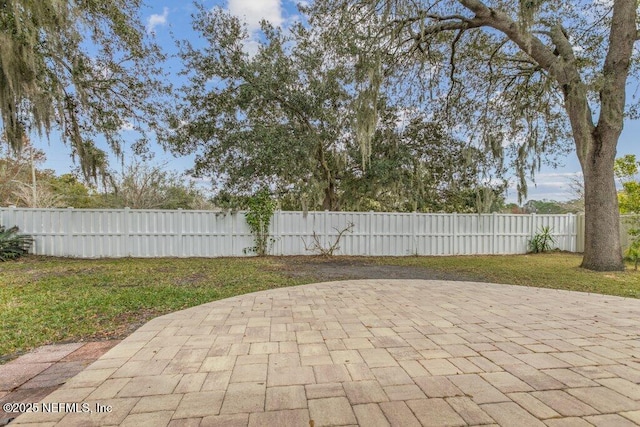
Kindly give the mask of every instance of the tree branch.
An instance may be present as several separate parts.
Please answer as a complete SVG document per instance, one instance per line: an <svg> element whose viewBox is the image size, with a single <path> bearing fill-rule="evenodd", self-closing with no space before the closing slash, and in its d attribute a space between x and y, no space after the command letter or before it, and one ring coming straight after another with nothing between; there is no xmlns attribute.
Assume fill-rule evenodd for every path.
<svg viewBox="0 0 640 427"><path fill-rule="evenodd" d="M603 68L604 82L600 92L601 106L601 112L598 122L598 132L611 132L616 136L611 140L616 142L622 128L624 114L625 96L625 87L634 43L638 33L635 22L637 5L635 0L618 0L614 2L613 13L609 38L609 47Z"/></svg>
<svg viewBox="0 0 640 427"><path fill-rule="evenodd" d="M565 29L559 24L554 25L549 33L550 38L556 47L558 53L566 63L573 63L575 60L575 56L573 52L573 48L568 39Z"/></svg>
<svg viewBox="0 0 640 427"><path fill-rule="evenodd" d="M320 238L314 230L312 236L314 241L313 244L308 245L303 237L301 238L305 247L305 250L314 252L322 256L330 257L334 255L334 253L340 249L339 243L341 239L346 232L353 233L354 223L349 222L346 227L341 230L334 227L333 228L338 234L336 239L333 243L326 247L321 244Z"/></svg>
<svg viewBox="0 0 640 427"><path fill-rule="evenodd" d="M515 21L504 12L487 7L481 0L458 0L462 5L477 15L475 19L480 21L482 26L488 26L500 31L506 35L541 66L562 78L561 63L550 48L544 45L540 39L536 37L530 32L523 32Z"/></svg>
<svg viewBox="0 0 640 427"><path fill-rule="evenodd" d="M464 29L459 29L453 41L451 46L450 65L450 77L451 85L447 95L447 105L453 92L455 83L457 83L455 79L455 69L456 71L455 62L455 55L457 42L459 41L462 36Z"/></svg>
<svg viewBox="0 0 640 427"><path fill-rule="evenodd" d="M403 27L414 23L423 21L425 19L431 19L435 21L453 21L466 22L470 20L470 19L464 16L455 14L453 15L448 15L444 16L432 14L422 10L419 10L416 15L408 18L400 19L395 19L390 22L393 24L399 24Z"/></svg>
<svg viewBox="0 0 640 427"><path fill-rule="evenodd" d="M458 0L462 5L476 14L476 18L480 19L484 26L488 26L502 32L538 63L540 67L548 72L550 76L556 80L563 92L565 101L565 107L568 113L574 135L578 156L583 161L588 147L583 145L583 141L590 141L595 127L593 121L592 112L587 100L587 89L575 65L575 61L566 61L563 55L573 59L573 53L567 38L562 32L561 28L556 28L553 36L559 53L562 49L561 56L556 56L552 50L530 32L522 31L521 27L504 12L487 7L481 0ZM636 13L632 9L629 13L632 20ZM634 3L633 0L622 0L623 2ZM567 52L567 47L571 52Z"/></svg>

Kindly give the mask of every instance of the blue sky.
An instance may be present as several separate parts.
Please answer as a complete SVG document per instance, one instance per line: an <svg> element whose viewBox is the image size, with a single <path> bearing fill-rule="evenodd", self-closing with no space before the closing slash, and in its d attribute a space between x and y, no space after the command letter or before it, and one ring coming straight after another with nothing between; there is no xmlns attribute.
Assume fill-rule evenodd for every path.
<svg viewBox="0 0 640 427"><path fill-rule="evenodd" d="M191 24L191 14L197 10L192 2L176 0L155 0L142 11L141 15L147 30L165 50L169 54L175 53L175 38L195 40L197 36L193 31ZM220 6L245 20L249 31L255 36L261 19L265 19L276 25L286 25L300 18L296 5L299 1L293 0L204 0L206 7ZM529 184L529 199L539 199L566 200L573 196L569 186L570 178L581 171L575 152L572 152L562 160L563 166L555 169L543 167L536 177L536 185ZM70 156L70 149L57 142L54 133L49 141L34 139L36 146L46 152L47 156L46 168L54 169L59 174L68 173L74 166ZM640 120L626 121L618 147L618 157L627 154L634 154L640 159ZM168 168L181 172L192 166L193 157L177 158L154 144L150 150L156 153L152 163L164 165ZM177 74L181 67L180 61L174 59L168 61L167 68L170 73ZM515 184L509 189L507 200L511 202L517 199ZM118 171L119 167L118 161L112 160L112 167ZM128 130L123 130L124 136L134 138ZM174 84L180 85L178 78L174 76Z"/></svg>

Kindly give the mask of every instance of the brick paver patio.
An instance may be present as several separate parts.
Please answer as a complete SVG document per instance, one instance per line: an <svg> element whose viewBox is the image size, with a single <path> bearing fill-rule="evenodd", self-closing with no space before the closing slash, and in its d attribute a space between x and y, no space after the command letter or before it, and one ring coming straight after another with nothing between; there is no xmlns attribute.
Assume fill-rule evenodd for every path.
<svg viewBox="0 0 640 427"><path fill-rule="evenodd" d="M40 406L40 412L24 414L11 423L72 426L106 425L161 426L324 426L348 425L447 426L484 425L521 426L617 426L640 425L640 300L554 290L479 283L411 280L360 280L316 284L261 292L210 303L153 319L43 400L47 402L85 404L74 409L73 405Z"/></svg>

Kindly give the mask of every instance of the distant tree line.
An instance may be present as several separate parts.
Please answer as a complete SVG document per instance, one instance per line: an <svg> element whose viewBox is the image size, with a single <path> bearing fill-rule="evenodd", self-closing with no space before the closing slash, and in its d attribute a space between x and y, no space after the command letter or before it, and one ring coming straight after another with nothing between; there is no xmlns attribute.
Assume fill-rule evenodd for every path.
<svg viewBox="0 0 640 427"><path fill-rule="evenodd" d="M132 163L124 167L121 172L108 171L98 185L85 181L80 173L56 175L53 170L41 168L45 158L44 152L33 149L27 143L18 155L4 147L0 148L0 206L9 206L51 208L57 207L92 208L121 208L128 207L136 209L211 209L213 205L205 194L190 180L174 172L167 171L161 166L150 166L144 163Z"/></svg>

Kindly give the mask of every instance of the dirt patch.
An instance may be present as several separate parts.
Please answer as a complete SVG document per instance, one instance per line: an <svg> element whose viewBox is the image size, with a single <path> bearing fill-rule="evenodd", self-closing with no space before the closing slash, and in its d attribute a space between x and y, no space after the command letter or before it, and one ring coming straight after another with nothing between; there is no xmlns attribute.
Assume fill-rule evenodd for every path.
<svg viewBox="0 0 640 427"><path fill-rule="evenodd" d="M299 277L310 276L319 281L351 280L356 279L411 279L434 280L477 281L482 281L481 277L432 269L425 267L387 265L360 260L354 258L294 257L282 257L278 260L285 266L284 273L291 277Z"/></svg>
<svg viewBox="0 0 640 427"><path fill-rule="evenodd" d="M199 284L203 282L208 277L206 274L200 273L195 273L183 277L178 279L176 282L177 285L190 285Z"/></svg>

